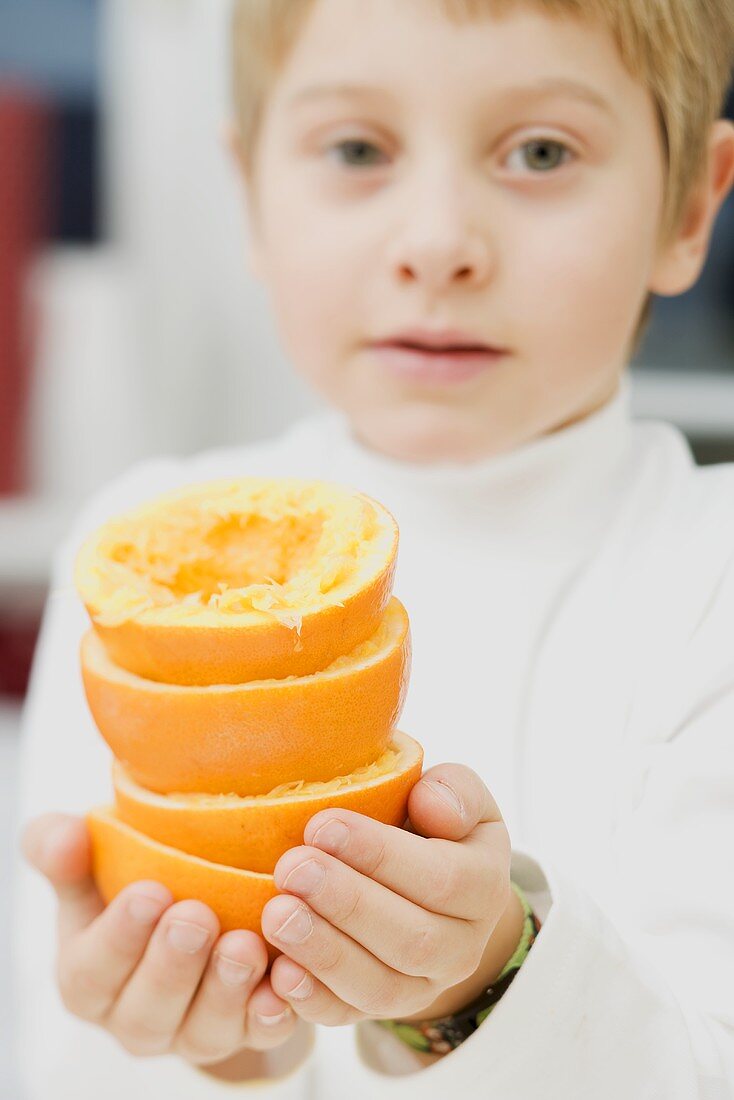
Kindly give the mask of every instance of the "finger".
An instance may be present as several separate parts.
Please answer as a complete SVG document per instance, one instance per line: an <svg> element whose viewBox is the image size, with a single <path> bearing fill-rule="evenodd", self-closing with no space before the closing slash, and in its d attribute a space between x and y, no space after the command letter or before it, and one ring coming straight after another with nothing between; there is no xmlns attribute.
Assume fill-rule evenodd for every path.
<svg viewBox="0 0 734 1100"><path fill-rule="evenodd" d="M479 775L472 769L464 765L453 763L444 763L428 769L410 791L408 802L408 814L416 832L424 836L458 841L466 837L482 822L502 822L502 816L499 808L491 793Z"/></svg>
<svg viewBox="0 0 734 1100"><path fill-rule="evenodd" d="M246 1010L248 1000L267 970L268 956L262 938L253 932L242 930L225 933L220 937L209 958L201 983L177 1034L175 1050L190 1062L204 1064L222 1061L242 1047L246 1040Z"/></svg>
<svg viewBox="0 0 734 1100"><path fill-rule="evenodd" d="M396 1011L404 1013L417 1011L432 999L429 992L432 985L426 978L401 975L388 967L363 947L335 928L297 898L281 893L267 902L262 915L262 927L265 938L314 975L338 997L367 1015L384 1016Z"/></svg>
<svg viewBox="0 0 734 1100"><path fill-rule="evenodd" d="M500 849L495 854L491 836L484 836L479 854L474 838L459 842L423 837L348 810L331 809L320 812L310 819L304 831L304 843L336 856L340 861L423 909L436 914L467 920L482 920L495 904L495 897L504 891L505 844L501 837ZM327 824L337 820L338 825ZM477 828L490 828L489 824Z"/></svg>
<svg viewBox="0 0 734 1100"><path fill-rule="evenodd" d="M48 879L56 892L59 903L57 922L60 941L65 941L89 925L106 908L92 878L91 847L87 828L83 819L60 813L50 813L34 819L26 825L21 838L21 850L27 861Z"/></svg>
<svg viewBox="0 0 734 1100"><path fill-rule="evenodd" d="M64 1003L69 1010L87 1020L100 1021L107 1015L144 953L155 925L164 911L174 899L167 887L155 882L141 881L125 888L93 922L89 927L67 938L60 948L57 970L59 986Z"/></svg>
<svg viewBox="0 0 734 1100"><path fill-rule="evenodd" d="M288 1003L276 995L272 987L269 975L265 975L248 1002L246 1027L248 1045L258 1050L267 1050L280 1045L296 1028L298 1019Z"/></svg>
<svg viewBox="0 0 734 1100"><path fill-rule="evenodd" d="M339 998L326 986L300 965L282 953L273 963L270 973L270 982L275 993L290 1004L301 1019L326 1026L341 1026L357 1022L365 1017L362 1012Z"/></svg>
<svg viewBox="0 0 734 1100"><path fill-rule="evenodd" d="M159 922L149 942L142 959L114 1005L106 1022L107 1026L131 1053L140 1055L161 1054L169 1050L198 986L213 944L219 932L218 919L210 908L198 901L186 900L172 905Z"/></svg>
<svg viewBox="0 0 734 1100"><path fill-rule="evenodd" d="M311 909L363 947L392 970L404 975L436 979L445 975L457 982L454 970L466 967L470 973L478 961L485 941L473 927L463 920L430 912L354 869L345 863L312 847L300 846L283 853L274 869L275 883L279 889L306 899ZM452 968L449 975L446 971L447 965Z"/></svg>

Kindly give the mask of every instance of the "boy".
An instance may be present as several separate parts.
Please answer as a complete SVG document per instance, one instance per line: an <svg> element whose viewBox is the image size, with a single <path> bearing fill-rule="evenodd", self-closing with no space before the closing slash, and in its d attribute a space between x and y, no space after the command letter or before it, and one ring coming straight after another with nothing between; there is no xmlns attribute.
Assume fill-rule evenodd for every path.
<svg viewBox="0 0 734 1100"><path fill-rule="evenodd" d="M730 751L734 690L730 659L734 584L734 475L729 468L698 472L680 434L662 425L630 424L624 370L645 323L650 294L676 295L693 285L702 268L716 215L734 180L734 126L717 118L734 57L734 17L727 0L694 11L684 0L506 4L378 0L252 0L236 5L237 130L231 137L250 210L252 267L271 292L278 327L294 364L334 408L266 444L144 464L98 496L80 519L60 556L27 714L25 818L63 797L77 814L95 801L107 776L79 691L75 644L85 624L69 582L70 557L83 533L108 514L180 482L241 473L334 477L383 499L402 527L397 593L411 612L416 656L403 724L440 760L450 737L452 763L435 765L410 794L411 835L344 813L319 815L275 871L281 894L265 909L262 934L285 951L268 976L260 938L237 931L220 938L213 915L194 899L175 904L159 883L139 884L104 910L91 882L85 833L78 819L44 819L29 826L23 849L59 892L59 983L68 1015L49 1005L50 1047L35 1042L33 982L47 983L48 902L28 881L21 900L25 944L35 921L42 961L22 963L28 1081L39 1096L53 1084L75 1096L157 1094L207 1098L253 1079L272 1097L400 1095L443 1098L450 1089L513 1097L722 1096L734 1080L732 887L716 855L734 825ZM446 1051L415 1052L375 1021L453 1018L504 971L525 925L510 878L530 899L543 928L510 988L470 1035ZM318 827L335 817L350 829L347 849L330 847ZM316 891L288 876L307 860L325 882ZM279 940L277 926L292 915L304 922L304 937ZM427 778L456 789L458 808L436 801ZM74 733L54 736L51 718L74 715Z"/></svg>

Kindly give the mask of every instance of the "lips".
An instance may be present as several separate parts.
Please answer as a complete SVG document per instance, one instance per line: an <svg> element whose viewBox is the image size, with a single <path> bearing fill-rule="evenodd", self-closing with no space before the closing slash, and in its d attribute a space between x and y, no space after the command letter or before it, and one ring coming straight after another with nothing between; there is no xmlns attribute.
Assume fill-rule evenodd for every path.
<svg viewBox="0 0 734 1100"><path fill-rule="evenodd" d="M432 346L432 345L406 341L394 341L377 345L383 347L404 348L410 350L418 351L425 353L438 355L476 353L486 353L494 350L485 345L442 345Z"/></svg>
<svg viewBox="0 0 734 1100"><path fill-rule="evenodd" d="M371 346L378 348L402 348L437 354L458 353L503 353L507 349L477 339L475 335L457 329L433 330L416 328L402 331L375 342Z"/></svg>
<svg viewBox="0 0 734 1100"><path fill-rule="evenodd" d="M371 347L370 352L373 359L387 374L400 381L445 386L468 382L492 371L504 358L503 353L483 347L479 350L471 350L465 345L458 351L453 351L446 347L417 347L388 341Z"/></svg>

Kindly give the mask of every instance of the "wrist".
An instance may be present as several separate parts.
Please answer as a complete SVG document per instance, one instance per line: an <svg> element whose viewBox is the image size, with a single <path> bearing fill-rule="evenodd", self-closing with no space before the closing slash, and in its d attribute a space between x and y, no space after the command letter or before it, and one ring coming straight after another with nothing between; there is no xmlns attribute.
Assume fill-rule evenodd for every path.
<svg viewBox="0 0 734 1100"><path fill-rule="evenodd" d="M523 965L541 928L541 924L520 887L513 882L512 890L518 897L523 913L523 923L520 938L507 961L480 992L461 1007L445 1007L452 1004L441 997L417 1016L374 1021L379 1029L386 1029L414 1051L442 1056L454 1050L480 1026L503 996ZM452 995L458 989L465 990L468 997L472 987L465 982L445 992ZM482 974L482 980L493 973L494 961L485 972L484 964L478 968L476 974ZM509 928L513 928L510 918L510 914L506 914Z"/></svg>
<svg viewBox="0 0 734 1100"><path fill-rule="evenodd" d="M510 897L503 913L487 943L479 965L470 977L444 991L430 1006L412 1015L399 1017L404 1022L430 1019L449 1015L459 1010L479 996L486 988L494 983L513 955L522 936L525 916L523 906L515 890L511 888Z"/></svg>

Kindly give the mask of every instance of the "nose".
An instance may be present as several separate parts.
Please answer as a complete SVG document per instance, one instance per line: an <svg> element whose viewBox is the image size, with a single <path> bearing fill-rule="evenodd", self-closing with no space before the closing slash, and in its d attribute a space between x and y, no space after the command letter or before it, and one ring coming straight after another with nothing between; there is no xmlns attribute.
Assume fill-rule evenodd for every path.
<svg viewBox="0 0 734 1100"><path fill-rule="evenodd" d="M460 286L475 288L485 285L491 273L492 262L490 245L484 234L475 224L469 204L464 200L455 181L444 181L436 186L423 188L418 197L414 188L408 198L409 214L403 218L401 231L394 235L390 247L390 266L397 281L403 284L415 283L434 293Z"/></svg>

